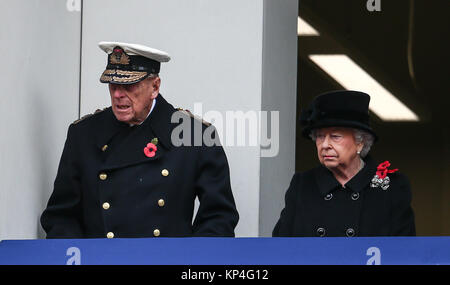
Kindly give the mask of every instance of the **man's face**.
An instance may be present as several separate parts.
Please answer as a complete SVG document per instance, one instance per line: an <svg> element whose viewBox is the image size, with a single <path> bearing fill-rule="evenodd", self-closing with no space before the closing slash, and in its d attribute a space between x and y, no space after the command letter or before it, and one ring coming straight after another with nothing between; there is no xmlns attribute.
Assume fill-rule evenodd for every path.
<svg viewBox="0 0 450 285"><path fill-rule="evenodd" d="M111 99L112 110L115 116L119 121L130 124L139 124L145 120L151 108L153 101L159 94L160 81L160 77L151 77L134 84L116 84L110 83L109 88Z"/></svg>

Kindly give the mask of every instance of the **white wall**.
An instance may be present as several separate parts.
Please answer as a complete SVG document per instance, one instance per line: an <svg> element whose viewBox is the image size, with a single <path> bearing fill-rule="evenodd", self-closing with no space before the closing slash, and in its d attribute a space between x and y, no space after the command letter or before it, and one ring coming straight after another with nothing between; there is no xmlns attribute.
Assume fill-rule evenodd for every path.
<svg viewBox="0 0 450 285"><path fill-rule="evenodd" d="M79 52L80 14L67 12L65 1L55 0L16 0L12 1L0 0L0 58L1 63L0 80L1 91L0 112L0 239L37 238L40 230L39 216L46 203L51 191L68 124L78 117Z"/></svg>
<svg viewBox="0 0 450 285"><path fill-rule="evenodd" d="M225 146L230 166L233 191L241 218L236 230L237 236L249 236L268 235L281 209L284 192L294 169L296 74L297 51L296 42L297 0L130 0L126 1L112 0L83 1L83 13L75 11L81 0L0 0L0 52L4 55L0 80L3 91L0 107L1 155L0 176L2 183L0 187L0 239L30 238L43 237L38 220L51 192L68 125L79 116L78 109L82 115L110 105L107 87L98 80L106 64L106 56L96 45L103 40L132 42L144 44L167 51L173 60L163 65L161 73L162 83L161 92L173 105L194 111L203 115L213 109L225 117L227 111L258 112L262 110L280 110L280 151L278 157L261 159L260 146ZM81 91L79 89L80 19L83 18L82 29ZM202 112L194 109L194 103L202 103ZM215 125L221 132L224 126Z"/></svg>

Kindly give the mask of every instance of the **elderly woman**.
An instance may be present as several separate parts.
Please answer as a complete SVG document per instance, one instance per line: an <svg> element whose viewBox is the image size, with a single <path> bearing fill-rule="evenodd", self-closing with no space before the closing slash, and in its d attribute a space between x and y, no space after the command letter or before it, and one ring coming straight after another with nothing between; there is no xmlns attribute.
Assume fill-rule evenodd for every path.
<svg viewBox="0 0 450 285"><path fill-rule="evenodd" d="M355 91L336 91L323 94L315 98L306 112L302 112L301 122L304 126L302 135L315 141L320 166L305 172L295 174L286 193L285 206L273 231L273 236L317 236L321 237L332 236L408 236L415 235L414 215L411 206L411 192L407 177L394 169L390 169L388 161L378 164L367 155L377 137L369 125L368 107L370 99L369 95Z"/></svg>

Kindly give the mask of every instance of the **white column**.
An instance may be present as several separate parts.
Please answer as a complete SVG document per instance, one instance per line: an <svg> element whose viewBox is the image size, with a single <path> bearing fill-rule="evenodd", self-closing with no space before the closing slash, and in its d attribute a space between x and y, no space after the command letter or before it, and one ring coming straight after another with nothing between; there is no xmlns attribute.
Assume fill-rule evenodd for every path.
<svg viewBox="0 0 450 285"><path fill-rule="evenodd" d="M260 195L259 236L271 236L273 228L279 217L281 210L284 206L284 195L295 170L295 153L296 131L297 63L297 32L298 0L283 0L279 1L265 0L264 5L263 54L262 63L263 69L262 76L261 109L268 112L273 111L279 111L279 127L278 131L271 129L272 136L267 136L273 140L270 149L261 149L260 172ZM279 141L273 139L278 133Z"/></svg>
<svg viewBox="0 0 450 285"><path fill-rule="evenodd" d="M43 237L39 222L40 215L45 206L52 189L57 167L66 135L67 125L78 118L80 13L76 11L68 11L66 1L56 0L35 1L25 0L1 0L0 5L0 56L1 60L0 84L2 93L0 107L0 239L25 239Z"/></svg>

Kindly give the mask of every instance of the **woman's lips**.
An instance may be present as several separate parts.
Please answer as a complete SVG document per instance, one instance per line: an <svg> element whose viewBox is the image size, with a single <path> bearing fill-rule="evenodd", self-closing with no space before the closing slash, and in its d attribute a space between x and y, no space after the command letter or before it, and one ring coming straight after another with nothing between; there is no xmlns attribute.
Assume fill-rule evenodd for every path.
<svg viewBox="0 0 450 285"><path fill-rule="evenodd" d="M324 155L323 158L326 159L333 159L337 156L330 156Z"/></svg>

